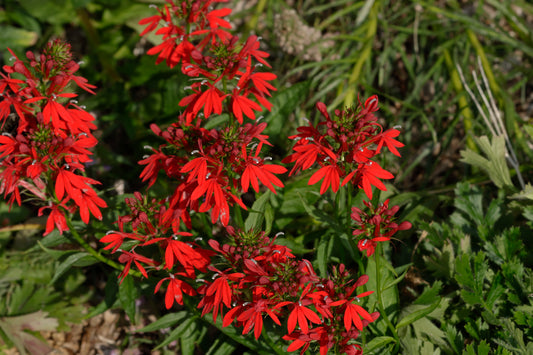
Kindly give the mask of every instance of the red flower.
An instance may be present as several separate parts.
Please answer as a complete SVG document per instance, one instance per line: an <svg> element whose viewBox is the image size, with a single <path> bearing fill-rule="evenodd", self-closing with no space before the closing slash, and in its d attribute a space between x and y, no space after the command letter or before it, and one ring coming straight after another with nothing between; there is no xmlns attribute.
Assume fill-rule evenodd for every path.
<svg viewBox="0 0 533 355"><path fill-rule="evenodd" d="M242 145L242 157L246 162L246 166L241 177L242 192L247 192L251 182L254 191L259 192L258 180L274 193L276 192L273 186L284 187L283 183L273 174L280 174L284 173L288 170L280 165L272 164L264 165L264 160L258 156L261 147L261 143L257 149L254 157L248 157L246 151L246 146Z"/></svg>
<svg viewBox="0 0 533 355"><path fill-rule="evenodd" d="M42 216L45 209L50 209L51 211L48 217L46 225L46 229L43 235L47 235L54 230L54 225L59 231L61 235L64 230L69 230L64 213L63 211L59 209L59 206L55 204L51 204L50 206L46 206L42 207L38 210L38 216Z"/></svg>
<svg viewBox="0 0 533 355"><path fill-rule="evenodd" d="M382 237L376 237L378 238L366 239L366 238L359 240L358 245L358 247L361 252L366 250L366 255L369 257L374 254L376 246L377 246L377 242L390 240L390 238Z"/></svg>
<svg viewBox="0 0 533 355"><path fill-rule="evenodd" d="M318 324L322 322L319 316L315 312L305 306L312 304L312 300L304 298L310 290L312 285L313 284L309 283L302 292L299 302L293 303L293 309L289 315L287 325L288 333L292 333L298 324L303 333L305 334L309 333L308 320L313 323Z"/></svg>
<svg viewBox="0 0 533 355"><path fill-rule="evenodd" d="M176 278L177 275L186 276L180 273L175 274L170 274L169 278L164 278L159 281L156 286L154 293L158 292L161 286L164 281L169 280L169 284L166 291L165 296L165 308L170 309L175 301L178 305L183 305L183 293L192 296L196 295L194 288L184 281Z"/></svg>
<svg viewBox="0 0 533 355"><path fill-rule="evenodd" d="M212 266L209 266L209 269L216 272L214 281L206 287L204 297L199 304L198 309L203 307L202 316L213 310L213 321L216 321L219 310L222 310L222 303L229 309L233 300L233 290L234 286L229 284L237 282L245 276L243 273L234 273L226 274Z"/></svg>
<svg viewBox="0 0 533 355"><path fill-rule="evenodd" d="M394 139L396 137L400 134L400 131L394 128L393 129L389 129L377 136L378 145L376 149L376 154L380 152L383 145L385 145L394 155L400 156L400 154L396 148L405 146L404 144Z"/></svg>
<svg viewBox="0 0 533 355"><path fill-rule="evenodd" d="M261 334L263 325L263 313L267 313L276 324L281 325L278 317L273 311L269 309L269 302L266 300L261 299L261 300L254 302L245 310L237 316L237 320L244 323L243 326L243 330L242 335L246 334L250 332L253 327L254 331L254 335L257 340Z"/></svg>
<svg viewBox="0 0 533 355"><path fill-rule="evenodd" d="M360 298L365 297L373 293L373 291L366 291L350 299L344 299L330 303L331 306L336 306L343 305L342 309L344 309L344 325L346 330L349 331L353 323L358 330L363 330L364 325L360 317L369 322L373 322L375 319L365 309L358 305L352 302L360 302ZM361 275L354 285L348 288L347 295L348 296L358 287L366 284L369 278L368 275Z"/></svg>
<svg viewBox="0 0 533 355"><path fill-rule="evenodd" d="M128 274L131 267L132 262L135 264L145 278L148 278L148 274L140 262L147 264L151 266L156 266L157 262L153 260L141 255L134 252L134 251L130 252L121 250L121 254L122 253L118 259L120 263L125 263L123 271L119 274L120 283L122 283L124 279Z"/></svg>
<svg viewBox="0 0 533 355"><path fill-rule="evenodd" d="M101 220L102 216L98 207L107 207L105 201L98 197L93 189L88 184L99 184L99 182L90 178L74 174L71 171L60 169L56 177L55 192L58 200L62 200L66 191L68 199L73 199L80 209L80 215L84 223L88 223L89 219L89 212L93 214L94 217Z"/></svg>
<svg viewBox="0 0 533 355"><path fill-rule="evenodd" d="M386 191L386 186L378 179L391 179L395 177L389 172L385 170L377 163L369 160L366 164L359 164L359 168L353 171L345 177L342 183L342 186L346 185L355 175L355 183L357 183L358 187L363 189L368 198L372 200L372 185L383 191Z"/></svg>
<svg viewBox="0 0 533 355"><path fill-rule="evenodd" d="M196 118L198 113L203 106L204 108L204 117L207 119L213 112L217 114L222 114L222 103L227 95L223 93L210 82L204 82L208 87L206 91L201 91L201 84L196 84L191 86L195 92L195 93L183 98L179 103L180 106L187 106L187 107L184 113L188 123L192 122L194 118Z"/></svg>
<svg viewBox="0 0 533 355"><path fill-rule="evenodd" d="M332 163L334 164L324 166L314 173L309 180L308 184L311 185L315 184L323 178L324 179L321 186L320 193L321 194L325 193L326 189L327 190L330 185L333 192L337 192L339 188L340 184L340 175L342 172L340 168L336 164Z"/></svg>
<svg viewBox="0 0 533 355"><path fill-rule="evenodd" d="M244 123L243 122L243 114L247 116L247 117L251 119L255 119L255 115L254 111L260 111L261 109L260 105L248 98L244 95L240 95L240 90L234 90L234 91L231 97L232 105L232 111L235 116L240 124Z"/></svg>
<svg viewBox="0 0 533 355"><path fill-rule="evenodd" d="M134 233L116 232L109 233L100 239L100 242L105 243L111 243L105 247L104 246L104 250L113 249L110 253L115 253L122 245L125 239L131 239L140 241L144 241L145 237L138 235Z"/></svg>
<svg viewBox="0 0 533 355"><path fill-rule="evenodd" d="M174 265L175 260L179 262L185 269L188 276L190 277L194 277L194 270L195 268L205 273L207 267L211 261L210 257L215 253L199 248L195 243L187 242L188 243L172 238L167 238L165 242L166 245L165 250L165 260L166 268L170 270ZM183 236L192 236L192 233L182 232L176 233Z"/></svg>

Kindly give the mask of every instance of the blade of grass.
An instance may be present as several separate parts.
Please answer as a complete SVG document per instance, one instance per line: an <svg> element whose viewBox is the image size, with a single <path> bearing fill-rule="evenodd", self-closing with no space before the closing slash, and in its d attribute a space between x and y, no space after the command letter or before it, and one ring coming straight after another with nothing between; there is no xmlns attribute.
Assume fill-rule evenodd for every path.
<svg viewBox="0 0 533 355"><path fill-rule="evenodd" d="M370 58L372 49L373 42L377 32L377 24L378 20L377 18L379 2L375 2L371 10L366 24L367 32L364 45L362 50L356 54L358 58L352 70L352 72L348 80L348 87L344 99L344 106L352 106L355 102L355 96L357 83L361 75L362 69L364 65Z"/></svg>
<svg viewBox="0 0 533 355"><path fill-rule="evenodd" d="M460 113L462 114L464 119L463 122L466 135L466 143L468 147L475 152L478 152L477 146L470 135L472 133L473 121L474 116L472 112L469 107L468 102L466 98L463 94L464 93L464 89L461 82L459 74L454 64L448 49L444 48L443 53L446 65L450 74L450 78L452 86L455 92L460 96L458 97Z"/></svg>

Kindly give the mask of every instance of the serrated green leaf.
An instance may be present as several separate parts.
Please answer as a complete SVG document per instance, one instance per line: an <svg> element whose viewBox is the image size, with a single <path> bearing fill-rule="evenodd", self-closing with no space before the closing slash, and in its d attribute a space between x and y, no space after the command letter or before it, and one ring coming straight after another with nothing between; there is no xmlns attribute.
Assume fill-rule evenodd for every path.
<svg viewBox="0 0 533 355"><path fill-rule="evenodd" d="M420 305L429 305L434 304L436 299L440 299L439 294L442 288L442 283L441 281L437 281L430 287L426 287L423 292L413 303L413 304Z"/></svg>
<svg viewBox="0 0 533 355"><path fill-rule="evenodd" d="M441 300L439 299L438 301L433 304L429 306L411 313L407 315L400 320L396 326L396 329L399 329L405 326L409 325L418 320L424 317L434 311L439 305Z"/></svg>
<svg viewBox="0 0 533 355"><path fill-rule="evenodd" d="M170 327L187 317L189 315L187 311L179 311L181 312L167 314L161 317L154 322L138 330L138 332L149 332Z"/></svg>
<svg viewBox="0 0 533 355"><path fill-rule="evenodd" d="M524 199L533 200L533 185L532 185L529 183L527 183L524 189L521 191L510 196L508 198L522 200Z"/></svg>
<svg viewBox="0 0 533 355"><path fill-rule="evenodd" d="M478 167L486 172L493 183L500 188L507 186L513 186L505 158L506 152L504 136L493 136L491 143L486 135L480 137L475 137L474 139L476 143L482 150L485 154L487 158L484 157L467 148L467 149L460 152L462 157L460 161Z"/></svg>
<svg viewBox="0 0 533 355"><path fill-rule="evenodd" d="M455 278L459 284L463 287L467 287L473 290L475 287L473 272L470 261L470 255L463 254L458 257L455 262Z"/></svg>
<svg viewBox="0 0 533 355"><path fill-rule="evenodd" d="M491 287L485 297L485 301L486 307L491 308L494 306L494 305L506 291L506 287L505 289L502 284L501 285L502 279L501 274L497 274L492 281L492 283Z"/></svg>

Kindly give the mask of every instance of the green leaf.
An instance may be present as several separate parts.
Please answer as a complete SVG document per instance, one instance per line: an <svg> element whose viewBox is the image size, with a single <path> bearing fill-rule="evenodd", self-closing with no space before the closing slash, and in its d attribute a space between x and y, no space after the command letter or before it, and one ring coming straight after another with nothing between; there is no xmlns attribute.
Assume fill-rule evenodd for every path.
<svg viewBox="0 0 533 355"><path fill-rule="evenodd" d="M514 199L522 200L526 199L529 200L533 200L533 185L532 185L529 183L527 183L524 189L518 193L512 194L514 195L509 196L509 198Z"/></svg>
<svg viewBox="0 0 533 355"><path fill-rule="evenodd" d="M58 230L54 229L52 232L38 242L38 245L34 246L33 249L36 249L40 247L49 248L65 243L69 242L70 240L65 236L67 235L60 234Z"/></svg>
<svg viewBox="0 0 533 355"><path fill-rule="evenodd" d="M35 32L7 25L2 24L0 27L0 43L2 43L2 48L26 48L32 46L36 43L39 35Z"/></svg>
<svg viewBox="0 0 533 355"><path fill-rule="evenodd" d="M506 289L502 284L502 277L500 273L498 273L494 278L492 281L492 284L490 288L485 297L485 304L487 308L491 309L500 298L506 291Z"/></svg>
<svg viewBox="0 0 533 355"><path fill-rule="evenodd" d="M196 328L198 322L196 322L194 327L189 327L185 332L180 338L181 351L181 355L194 355L195 345L198 339L201 335L201 330L207 328L203 327L199 328L201 329Z"/></svg>
<svg viewBox="0 0 533 355"><path fill-rule="evenodd" d="M396 326L396 329L399 329L405 326L409 325L418 320L426 316L435 310L439 305L441 300L439 299L435 303L428 307L418 310L407 315L400 320Z"/></svg>
<svg viewBox="0 0 533 355"><path fill-rule="evenodd" d="M392 337L388 336L380 336L374 338L364 346L364 349L365 353L374 351L379 349L383 347L387 344L396 340Z"/></svg>
<svg viewBox="0 0 533 355"><path fill-rule="evenodd" d="M171 332L167 338L156 347L153 349L155 350L159 349L167 345L176 340L179 340L185 333L186 332L196 328L196 320L197 318L195 316L187 319L177 327L173 330Z"/></svg>
<svg viewBox="0 0 533 355"><path fill-rule="evenodd" d="M138 297L138 290L136 286L132 276L126 276L123 281L119 286L118 295L122 307L130 319L130 320L134 325L136 321L136 307L135 303Z"/></svg>
<svg viewBox="0 0 533 355"><path fill-rule="evenodd" d="M265 216L265 212L267 204L269 204L271 191L269 189L255 201L252 207L249 212L249 214L245 222L245 231L254 230L262 230L262 226Z"/></svg>
<svg viewBox="0 0 533 355"><path fill-rule="evenodd" d="M269 101L273 104L271 111L265 115L265 121L269 124L265 130L265 133L274 137L278 137L283 128L287 123L287 117L295 111L295 110L306 97L310 86L310 81L304 81L295 84L288 88L286 88L273 95L272 99Z"/></svg>
<svg viewBox="0 0 533 355"><path fill-rule="evenodd" d="M327 277L327 267L329 259L330 259L334 244L335 237L328 233L322 236L318 244L317 249L317 260L319 271L322 277Z"/></svg>
<svg viewBox="0 0 533 355"><path fill-rule="evenodd" d="M496 186L500 188L507 186L513 186L505 157L506 151L505 144L505 140L503 136L494 136L491 143L486 135L479 137L475 137L474 139L476 143L486 155L486 158L468 148L460 152L462 157L461 161L468 164L475 166L485 171Z"/></svg>
<svg viewBox="0 0 533 355"><path fill-rule="evenodd" d="M440 298L439 294L442 288L442 282L440 281L435 281L435 283L430 287L426 287L423 292L413 303L413 304L420 305L427 305L434 304L436 299L440 299Z"/></svg>
<svg viewBox="0 0 533 355"><path fill-rule="evenodd" d="M409 264L405 265L400 268L396 268L394 271L396 274L398 271L398 269L403 270L403 272L401 274L391 281L384 286L383 291L388 289L394 286L403 280L407 274L409 267L413 264Z"/></svg>
<svg viewBox="0 0 533 355"><path fill-rule="evenodd" d="M219 338L216 338L214 342L213 342L206 355L229 355L233 354L233 353L236 348L236 346L228 341L224 341Z"/></svg>
<svg viewBox="0 0 533 355"><path fill-rule="evenodd" d="M71 23L77 19L76 13L72 4L70 1L58 0L49 0L45 1L37 0L19 0L20 5L34 17L53 24L59 24Z"/></svg>
<svg viewBox="0 0 533 355"><path fill-rule="evenodd" d="M85 252L79 252L69 256L57 267L54 275L49 284L53 284L64 274L72 267L77 266L85 266L93 264L99 261L91 255Z"/></svg>
<svg viewBox="0 0 533 355"><path fill-rule="evenodd" d="M179 311L181 312L167 314L161 317L154 322L138 330L140 332L149 332L170 327L187 317L190 314L186 311Z"/></svg>

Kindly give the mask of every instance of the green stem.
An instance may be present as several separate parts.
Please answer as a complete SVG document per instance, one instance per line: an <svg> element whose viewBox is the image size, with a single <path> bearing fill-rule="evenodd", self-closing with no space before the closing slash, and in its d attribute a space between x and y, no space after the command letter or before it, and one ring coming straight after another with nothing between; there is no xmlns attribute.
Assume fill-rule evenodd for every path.
<svg viewBox="0 0 533 355"><path fill-rule="evenodd" d="M382 254L382 247L379 242L376 247L375 257L376 277L377 290L378 308L382 317L385 321L388 327L391 331L397 343L399 343L399 337L396 330L386 313L383 305L382 298L381 275L380 271L381 267L380 259Z"/></svg>
<svg viewBox="0 0 533 355"><path fill-rule="evenodd" d="M82 238L73 226L71 221L69 217L66 217L67 225L71 234L76 241L82 248L99 261L119 271L123 271L124 266L113 261L108 259L98 252L88 244L86 240ZM129 274L135 277L140 277L143 275L138 271L130 269Z"/></svg>

